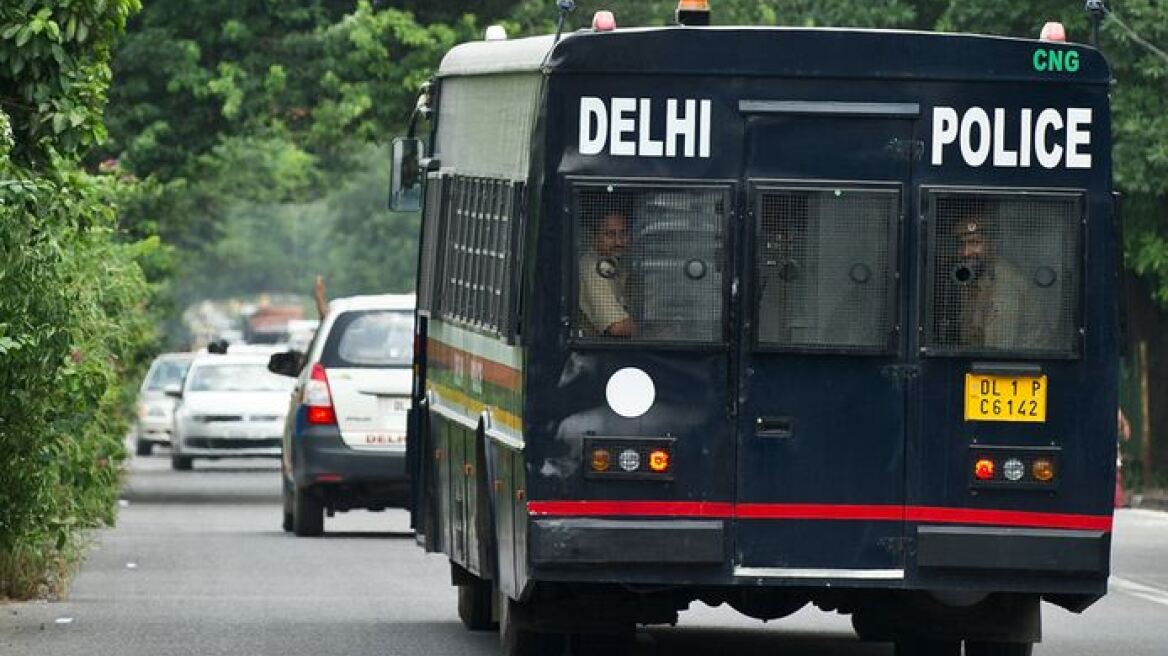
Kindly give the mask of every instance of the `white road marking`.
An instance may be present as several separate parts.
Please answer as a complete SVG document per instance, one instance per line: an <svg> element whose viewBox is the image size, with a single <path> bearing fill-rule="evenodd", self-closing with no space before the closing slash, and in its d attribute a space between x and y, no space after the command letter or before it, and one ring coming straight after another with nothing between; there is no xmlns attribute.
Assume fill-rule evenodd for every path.
<svg viewBox="0 0 1168 656"><path fill-rule="evenodd" d="M1164 606L1168 606L1168 591L1163 590L1115 576L1111 576L1109 580L1109 588Z"/></svg>

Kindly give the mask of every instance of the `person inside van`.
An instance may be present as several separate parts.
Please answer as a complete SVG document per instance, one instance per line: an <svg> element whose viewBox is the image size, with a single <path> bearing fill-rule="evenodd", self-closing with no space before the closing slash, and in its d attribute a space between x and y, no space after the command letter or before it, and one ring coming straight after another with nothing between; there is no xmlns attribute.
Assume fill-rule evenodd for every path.
<svg viewBox="0 0 1168 656"><path fill-rule="evenodd" d="M585 335L590 336L602 336L629 338L636 334L636 325L629 312L628 295L629 291L628 272L620 259L628 246L629 238L627 213L619 209L607 208L600 212L598 220L587 222L584 228L586 242L584 252L579 261L579 308Z"/></svg>
<svg viewBox="0 0 1168 656"><path fill-rule="evenodd" d="M1031 285L1012 263L999 256L987 204L979 199L951 199L950 216L954 217L952 234L956 242L957 263L952 273L953 280L958 284L960 346L977 349L1020 350L1042 348L1043 332L1040 314L1042 305L1032 301Z"/></svg>

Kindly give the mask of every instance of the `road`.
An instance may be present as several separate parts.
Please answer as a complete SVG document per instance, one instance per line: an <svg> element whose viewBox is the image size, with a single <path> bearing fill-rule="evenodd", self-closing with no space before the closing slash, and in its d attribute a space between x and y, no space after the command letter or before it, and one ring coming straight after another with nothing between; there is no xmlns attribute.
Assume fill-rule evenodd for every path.
<svg viewBox="0 0 1168 656"><path fill-rule="evenodd" d="M497 636L465 632L458 620L445 559L417 549L404 512L349 513L327 520L324 539L297 539L281 532L277 465L267 461L196 462L194 472L171 472L168 457L137 458L132 464L118 528L101 532L66 601L0 605L0 654L7 656L252 656L427 656L496 654ZM1164 656L1168 646L1168 513L1127 509L1116 516L1112 593L1079 617L1049 605L1044 608L1045 641L1034 650L1039 656ZM751 656L755 655L892 656L890 645L858 643L846 618L808 608L785 620L764 625L725 608L712 609L696 603L677 626L639 631L636 656Z"/></svg>

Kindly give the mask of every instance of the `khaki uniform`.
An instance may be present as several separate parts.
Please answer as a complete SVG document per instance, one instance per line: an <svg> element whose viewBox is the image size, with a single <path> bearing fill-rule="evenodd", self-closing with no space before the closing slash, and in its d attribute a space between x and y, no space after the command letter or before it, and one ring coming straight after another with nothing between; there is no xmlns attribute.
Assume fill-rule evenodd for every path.
<svg viewBox="0 0 1168 656"><path fill-rule="evenodd" d="M580 324L586 336L600 336L611 325L629 318L627 299L628 281L627 273L617 264L614 276L606 278L597 271L602 258L594 253L588 253L581 257L579 264L579 309L581 316Z"/></svg>
<svg viewBox="0 0 1168 656"><path fill-rule="evenodd" d="M961 292L961 307L960 328L962 345L968 347L1007 350L1039 349L1044 347L1044 333L1041 318L1038 314L1041 306L1034 301L1030 285L1016 269L1005 261L997 260L986 274Z"/></svg>

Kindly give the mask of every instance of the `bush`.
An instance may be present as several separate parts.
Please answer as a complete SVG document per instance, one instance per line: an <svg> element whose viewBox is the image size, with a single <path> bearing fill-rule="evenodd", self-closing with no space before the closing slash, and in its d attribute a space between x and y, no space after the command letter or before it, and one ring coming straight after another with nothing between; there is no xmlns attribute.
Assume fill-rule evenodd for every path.
<svg viewBox="0 0 1168 656"><path fill-rule="evenodd" d="M129 387L153 343L152 323L145 309L150 290L137 263L160 251L156 242L122 243L116 236L115 202L132 189L110 175L96 176L81 170L77 159L105 134L101 119L109 77L110 47L138 0L81 0L64 4L43 0L0 3L0 89L6 100L0 113L0 598L60 593L82 550L87 529L114 522L128 411Z"/></svg>

